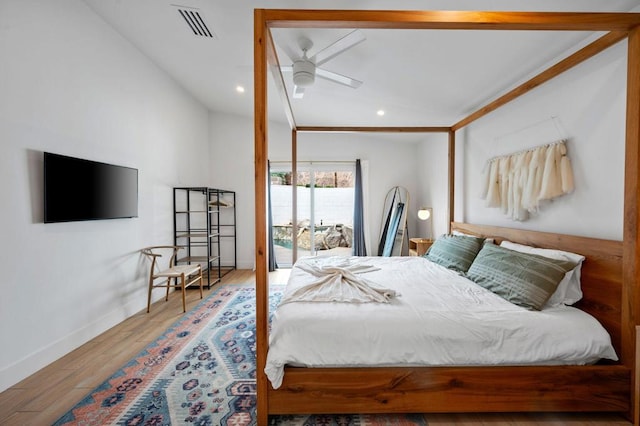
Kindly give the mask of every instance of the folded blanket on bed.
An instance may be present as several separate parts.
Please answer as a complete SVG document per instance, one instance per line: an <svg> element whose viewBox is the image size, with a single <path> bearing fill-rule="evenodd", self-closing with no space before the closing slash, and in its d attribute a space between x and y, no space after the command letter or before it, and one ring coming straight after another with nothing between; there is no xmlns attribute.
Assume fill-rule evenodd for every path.
<svg viewBox="0 0 640 426"><path fill-rule="evenodd" d="M350 262L346 259L344 262L329 264L313 264L300 262L295 266L316 278L311 281L284 293L281 304L293 302L334 302L367 303L371 302L388 303L390 299L397 296L395 290L378 287L358 275L365 273L379 270L379 268L368 265Z"/></svg>

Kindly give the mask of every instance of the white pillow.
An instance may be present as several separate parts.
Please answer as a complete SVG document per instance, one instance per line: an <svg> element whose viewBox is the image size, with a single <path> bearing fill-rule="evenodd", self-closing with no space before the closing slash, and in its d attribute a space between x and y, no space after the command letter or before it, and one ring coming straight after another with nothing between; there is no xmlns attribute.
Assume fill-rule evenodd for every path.
<svg viewBox="0 0 640 426"><path fill-rule="evenodd" d="M467 236L468 236L479 238L477 237L479 236L471 234L456 230L452 230L452 235ZM494 243L494 239L492 238L485 238L484 244L485 243Z"/></svg>
<svg viewBox="0 0 640 426"><path fill-rule="evenodd" d="M578 264L575 268L565 274L565 276L549 299L545 304L543 308L563 305L571 305L579 301L583 295L580 282L582 263L586 257L575 253L552 249L548 249L538 248L506 241L502 241L500 246L516 251L538 255L554 259L571 261Z"/></svg>

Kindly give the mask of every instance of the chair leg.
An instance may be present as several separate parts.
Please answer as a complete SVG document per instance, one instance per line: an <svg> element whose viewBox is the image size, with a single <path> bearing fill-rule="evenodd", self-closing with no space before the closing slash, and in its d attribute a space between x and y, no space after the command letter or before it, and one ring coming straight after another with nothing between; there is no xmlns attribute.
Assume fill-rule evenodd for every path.
<svg viewBox="0 0 640 426"><path fill-rule="evenodd" d="M149 282L148 294L147 313L151 312L150 311L150 303L153 286L153 279L154 278L150 277Z"/></svg>
<svg viewBox="0 0 640 426"><path fill-rule="evenodd" d="M199 279L200 283L199 287L200 291L200 297L202 300L203 296L203 276L202 269L200 266L199 271Z"/></svg>
<svg viewBox="0 0 640 426"><path fill-rule="evenodd" d="M184 272L181 276L181 280L182 298L183 308L183 312L186 312L186 278Z"/></svg>
<svg viewBox="0 0 640 426"><path fill-rule="evenodd" d="M165 301L168 301L169 296L169 292L171 285L171 280L170 276L167 280L166 285L166 294ZM176 281L177 283L177 278Z"/></svg>

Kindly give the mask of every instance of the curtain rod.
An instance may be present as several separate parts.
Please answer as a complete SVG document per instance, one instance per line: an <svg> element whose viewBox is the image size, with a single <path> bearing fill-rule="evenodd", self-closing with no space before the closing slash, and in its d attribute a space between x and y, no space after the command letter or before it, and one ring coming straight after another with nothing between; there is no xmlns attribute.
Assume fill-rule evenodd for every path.
<svg viewBox="0 0 640 426"><path fill-rule="evenodd" d="M540 148L547 148L556 145L562 144L566 144L566 139L559 139L559 140L549 143L525 149L515 152L508 154L501 155L490 158L487 162L488 163L508 157L517 156L521 154L534 151Z"/></svg>

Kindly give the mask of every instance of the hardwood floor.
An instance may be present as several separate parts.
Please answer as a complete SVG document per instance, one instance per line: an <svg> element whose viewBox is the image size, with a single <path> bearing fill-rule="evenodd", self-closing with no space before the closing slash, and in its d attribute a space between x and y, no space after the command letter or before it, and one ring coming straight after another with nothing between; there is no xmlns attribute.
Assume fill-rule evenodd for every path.
<svg viewBox="0 0 640 426"><path fill-rule="evenodd" d="M50 425L98 385L108 378L125 363L163 332L182 315L181 298L173 293L168 302L160 301L153 304L149 315L143 310L0 394L0 425ZM546 425L627 426L632 424L618 415L600 414L520 414L498 413L494 414L429 414L425 416L430 426L447 425L485 425L500 426L504 425L523 426ZM254 282L254 272L248 270L232 271L222 279L223 284L236 284ZM187 294L187 310L199 304L199 292L189 290ZM275 271L270 277L271 282L284 283L288 275L288 269ZM212 291L205 289L205 297Z"/></svg>

